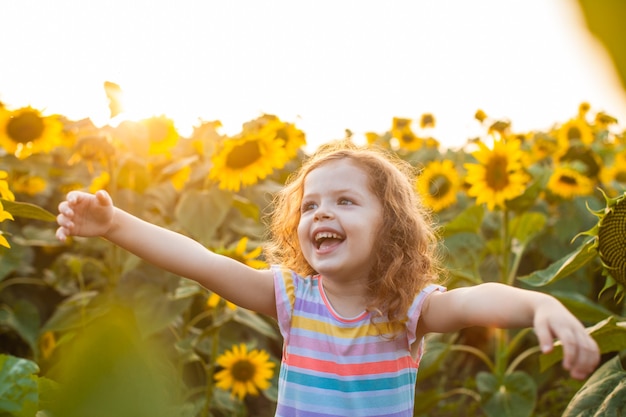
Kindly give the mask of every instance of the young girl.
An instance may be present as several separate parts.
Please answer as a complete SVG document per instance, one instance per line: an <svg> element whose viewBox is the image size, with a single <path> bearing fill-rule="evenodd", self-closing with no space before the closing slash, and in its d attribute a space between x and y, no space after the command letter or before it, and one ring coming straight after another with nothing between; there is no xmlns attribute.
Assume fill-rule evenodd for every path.
<svg viewBox="0 0 626 417"><path fill-rule="evenodd" d="M493 326L503 328L533 327L544 352L550 351L555 338L562 340L564 354L563 365L574 378L584 379L599 364L599 349L580 322L554 298L545 294L494 283L489 283L447 291L436 283L435 233L414 191L414 172L409 164L384 152L343 143L323 146L302 167L277 197L271 225L271 240L267 248L267 259L274 265L268 270L256 270L229 258L211 252L192 239L146 222L114 206L107 192L98 191L95 195L74 191L59 206L57 238L64 240L69 236L100 236L158 266L195 281L238 305L277 318L284 342L276 416L412 416L416 378L424 337L428 332L452 332L470 326Z"/></svg>

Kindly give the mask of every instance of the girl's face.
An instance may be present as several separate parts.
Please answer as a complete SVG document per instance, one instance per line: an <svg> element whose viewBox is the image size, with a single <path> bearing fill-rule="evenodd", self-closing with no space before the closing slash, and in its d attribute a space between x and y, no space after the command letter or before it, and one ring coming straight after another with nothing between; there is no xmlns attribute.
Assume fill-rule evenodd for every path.
<svg viewBox="0 0 626 417"><path fill-rule="evenodd" d="M307 174L305 178L300 220L298 227L298 237L304 257L317 272L326 277L340 279L367 279L371 268L372 252L382 221L382 205L378 198L370 191L367 173L348 158L327 162Z"/></svg>

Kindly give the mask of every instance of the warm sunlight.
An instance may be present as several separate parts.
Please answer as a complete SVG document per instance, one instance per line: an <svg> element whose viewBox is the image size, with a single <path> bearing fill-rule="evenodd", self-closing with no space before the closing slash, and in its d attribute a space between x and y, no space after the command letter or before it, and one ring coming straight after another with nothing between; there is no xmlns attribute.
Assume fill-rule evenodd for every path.
<svg viewBox="0 0 626 417"><path fill-rule="evenodd" d="M586 31L576 3L570 0L511 2L488 0L477 2L372 1L346 2L266 2L250 1L229 3L142 1L83 2L76 0L55 1L4 1L0 6L0 34L4 40L19 37L19 41L4 42L4 57L14 57L0 68L0 100L10 107L30 105L77 119L89 116L99 126L110 122L102 83L109 80L122 86L126 110L119 118L131 119L164 114L174 119L182 135L190 132L199 119L221 121L227 134L241 129L241 124L263 113L273 113L285 120L298 123L313 144L344 136L346 128L361 136L367 131L382 132L388 130L394 116L418 119L422 113L432 113L438 122L434 134L446 146L460 145L479 131L473 116L478 108L494 117L511 119L514 129L540 129L572 116L580 102L588 101L595 110L609 112L621 122L626 119L626 99L605 53Z"/></svg>

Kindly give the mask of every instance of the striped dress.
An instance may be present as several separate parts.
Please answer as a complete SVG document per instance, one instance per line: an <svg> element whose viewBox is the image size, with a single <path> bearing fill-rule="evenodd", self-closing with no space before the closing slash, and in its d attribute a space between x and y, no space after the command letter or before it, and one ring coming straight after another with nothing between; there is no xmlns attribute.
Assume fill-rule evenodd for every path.
<svg viewBox="0 0 626 417"><path fill-rule="evenodd" d="M410 347L416 338L415 329L423 302L427 295L436 290L444 291L443 287L431 285L418 294L410 308L405 330L395 339L381 337L379 328L390 331L389 323L379 323L374 327L367 312L353 318L343 318L334 311L324 294L321 276L302 277L287 269L273 265L279 329L284 339L282 362L280 369L276 417L372 417L376 416L399 417L413 417L414 393L418 366L422 351L421 340L417 360L412 359Z"/></svg>

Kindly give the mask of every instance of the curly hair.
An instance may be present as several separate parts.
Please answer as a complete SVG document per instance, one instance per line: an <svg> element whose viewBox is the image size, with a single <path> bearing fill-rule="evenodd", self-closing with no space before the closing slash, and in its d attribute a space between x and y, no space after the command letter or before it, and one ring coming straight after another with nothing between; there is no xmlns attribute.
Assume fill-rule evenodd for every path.
<svg viewBox="0 0 626 417"><path fill-rule="evenodd" d="M275 196L269 229L270 236L266 248L266 258L270 263L281 264L304 276L317 274L303 256L296 231L300 220L300 209L305 178L310 172L328 162L343 159L349 159L366 172L370 180L369 187L383 205L382 224L372 254L374 262L367 283L367 308L372 314L372 318L386 316L389 321L400 323L406 321L408 310L416 294L428 284L435 281L439 272L437 250L437 237L430 214L421 203L414 188L416 171L414 167L391 152L383 149L358 146L349 141L340 141L323 145L301 165L300 169L291 175L285 187Z"/></svg>

